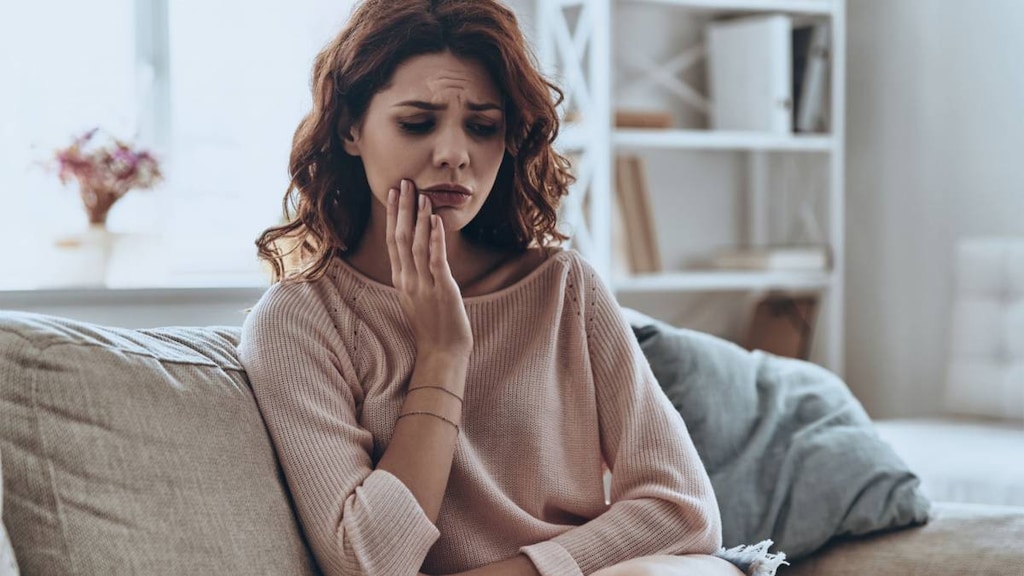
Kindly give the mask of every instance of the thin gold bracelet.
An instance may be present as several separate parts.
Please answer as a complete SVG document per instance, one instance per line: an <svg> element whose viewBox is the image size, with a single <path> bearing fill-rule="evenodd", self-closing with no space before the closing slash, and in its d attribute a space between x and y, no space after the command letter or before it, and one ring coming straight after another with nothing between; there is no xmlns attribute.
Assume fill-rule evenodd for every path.
<svg viewBox="0 0 1024 576"><path fill-rule="evenodd" d="M458 434L460 429L459 425L447 418L439 414L427 411L411 411L399 415L397 419L400 419L406 416L415 415L429 415L440 419L454 426Z"/></svg>
<svg viewBox="0 0 1024 576"><path fill-rule="evenodd" d="M445 388L440 386L426 385L409 387L409 392L421 389L437 389L450 395L460 401L460 403L463 403L463 398L451 391Z"/></svg>

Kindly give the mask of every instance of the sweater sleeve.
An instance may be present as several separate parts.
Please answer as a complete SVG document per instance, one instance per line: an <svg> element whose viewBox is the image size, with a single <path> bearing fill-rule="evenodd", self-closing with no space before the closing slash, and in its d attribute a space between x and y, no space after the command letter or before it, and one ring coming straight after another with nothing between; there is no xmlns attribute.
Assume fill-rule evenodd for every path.
<svg viewBox="0 0 1024 576"><path fill-rule="evenodd" d="M720 514L712 485L683 421L661 389L614 297L589 265L582 260L581 302L587 323L589 358L594 382L602 454L612 472L611 505L605 513L546 542L524 547L519 550L530 558L543 576L585 574L637 557L658 554L711 554L718 550L722 542Z"/></svg>
<svg viewBox="0 0 1024 576"><path fill-rule="evenodd" d="M362 402L362 391L344 345L312 283L273 286L254 307L243 324L239 348L240 357L283 470L304 531L324 575L415 575L439 534L410 491L398 478L383 470L374 470L371 455L373 436L358 423L356 405Z"/></svg>

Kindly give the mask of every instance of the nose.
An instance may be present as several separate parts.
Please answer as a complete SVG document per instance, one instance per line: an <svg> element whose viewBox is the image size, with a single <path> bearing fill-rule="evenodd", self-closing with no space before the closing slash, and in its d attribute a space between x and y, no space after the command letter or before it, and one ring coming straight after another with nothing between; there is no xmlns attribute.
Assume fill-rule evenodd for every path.
<svg viewBox="0 0 1024 576"><path fill-rule="evenodd" d="M470 162L467 136L461 128L452 126L437 131L434 154L434 165L440 168L451 169L465 169Z"/></svg>

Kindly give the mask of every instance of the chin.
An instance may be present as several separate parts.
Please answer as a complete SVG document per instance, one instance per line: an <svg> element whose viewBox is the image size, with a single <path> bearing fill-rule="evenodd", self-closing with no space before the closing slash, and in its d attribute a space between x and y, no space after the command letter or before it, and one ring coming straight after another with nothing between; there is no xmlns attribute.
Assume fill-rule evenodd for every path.
<svg viewBox="0 0 1024 576"><path fill-rule="evenodd" d="M439 215L443 223L445 231L449 233L460 231L468 225L470 221L465 219L460 215L440 213Z"/></svg>
<svg viewBox="0 0 1024 576"><path fill-rule="evenodd" d="M470 213L466 208L461 209L445 208L435 208L434 213L440 217L444 224L446 231L461 229L469 224L477 216L477 212Z"/></svg>

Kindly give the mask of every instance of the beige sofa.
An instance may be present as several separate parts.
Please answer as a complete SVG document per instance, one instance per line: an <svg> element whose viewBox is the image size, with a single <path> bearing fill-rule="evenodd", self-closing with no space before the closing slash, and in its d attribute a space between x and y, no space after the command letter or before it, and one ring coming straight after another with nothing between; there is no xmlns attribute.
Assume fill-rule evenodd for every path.
<svg viewBox="0 0 1024 576"><path fill-rule="evenodd" d="M316 566L293 513L289 495L244 372L235 355L238 327L165 328L149 330L117 329L46 316L0 311L0 454L3 478L2 516L22 574L316 574ZM817 554L778 571L788 575L919 574L940 575L1024 575L1024 509L938 504L929 525L855 540L835 541Z"/></svg>

